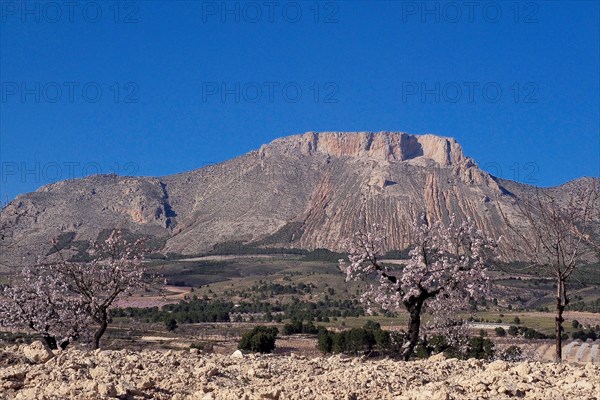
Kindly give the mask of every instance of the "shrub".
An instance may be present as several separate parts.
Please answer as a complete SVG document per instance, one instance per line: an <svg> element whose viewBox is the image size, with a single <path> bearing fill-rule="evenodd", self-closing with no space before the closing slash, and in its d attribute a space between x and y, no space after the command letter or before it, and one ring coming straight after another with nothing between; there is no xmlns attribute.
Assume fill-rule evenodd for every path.
<svg viewBox="0 0 600 400"><path fill-rule="evenodd" d="M510 326L508 330L508 333L512 336L517 336L519 333L519 329L515 326Z"/></svg>
<svg viewBox="0 0 600 400"><path fill-rule="evenodd" d="M165 326L168 331L173 331L178 327L177 322L174 318L166 318L164 322Z"/></svg>
<svg viewBox="0 0 600 400"><path fill-rule="evenodd" d="M512 345L503 351L500 356L501 359L507 361L521 361L523 358L522 354L522 350L519 346Z"/></svg>
<svg viewBox="0 0 600 400"><path fill-rule="evenodd" d="M588 339L595 340L599 337L598 336L593 330L586 331L580 330L572 333L572 338L574 339L578 339L584 341Z"/></svg>
<svg viewBox="0 0 600 400"><path fill-rule="evenodd" d="M502 337L506 336L506 330L504 328L500 327L496 327L495 330L496 336L501 337Z"/></svg>
<svg viewBox="0 0 600 400"><path fill-rule="evenodd" d="M238 348L241 350L264 353L270 353L274 350L275 346L276 337L279 332L276 327L256 326L253 330L243 335L239 343Z"/></svg>

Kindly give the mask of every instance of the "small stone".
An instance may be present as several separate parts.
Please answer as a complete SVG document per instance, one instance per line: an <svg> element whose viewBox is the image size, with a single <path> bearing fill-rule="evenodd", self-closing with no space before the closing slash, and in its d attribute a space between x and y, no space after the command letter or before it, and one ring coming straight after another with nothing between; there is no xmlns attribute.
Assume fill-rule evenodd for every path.
<svg viewBox="0 0 600 400"><path fill-rule="evenodd" d="M155 381L151 379L147 378L141 383L141 388L142 390L146 390L153 389L156 385Z"/></svg>
<svg viewBox="0 0 600 400"><path fill-rule="evenodd" d="M244 357L243 353L239 350L237 350L233 352L230 357L236 359L243 359Z"/></svg>
<svg viewBox="0 0 600 400"><path fill-rule="evenodd" d="M496 360L489 364L487 368L488 371L506 371L508 368L508 364L504 361L500 360Z"/></svg>
<svg viewBox="0 0 600 400"><path fill-rule="evenodd" d="M436 362L445 361L446 359L444 353L440 353L433 355L428 358L429 361Z"/></svg>
<svg viewBox="0 0 600 400"><path fill-rule="evenodd" d="M97 389L99 394L102 396L112 397L116 397L117 395L117 391L115 387L112 383L107 383L109 384L99 384Z"/></svg>
<svg viewBox="0 0 600 400"><path fill-rule="evenodd" d="M516 374L521 377L526 377L530 374L531 370L530 366L526 363L521 363L512 369L517 373Z"/></svg>

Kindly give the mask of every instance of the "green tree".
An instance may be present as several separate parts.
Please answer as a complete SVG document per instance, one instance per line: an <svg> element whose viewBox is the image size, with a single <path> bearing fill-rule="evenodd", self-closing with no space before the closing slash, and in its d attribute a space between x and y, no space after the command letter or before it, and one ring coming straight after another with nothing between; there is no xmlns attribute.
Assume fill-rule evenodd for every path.
<svg viewBox="0 0 600 400"><path fill-rule="evenodd" d="M329 353L332 351L333 343L333 338L331 333L321 326L318 331L317 338L317 346L319 350L324 353Z"/></svg>
<svg viewBox="0 0 600 400"><path fill-rule="evenodd" d="M165 326L168 331L173 331L178 327L177 322L174 318L166 318L164 322Z"/></svg>
<svg viewBox="0 0 600 400"><path fill-rule="evenodd" d="M471 358L484 359L489 359L493 358L494 354L494 345L492 341L481 336L471 338L469 346L467 353L467 357Z"/></svg>
<svg viewBox="0 0 600 400"><path fill-rule="evenodd" d="M239 349L253 352L270 353L274 350L275 346L276 337L279 332L276 327L256 326L253 330L243 335L238 346Z"/></svg>
<svg viewBox="0 0 600 400"><path fill-rule="evenodd" d="M513 326L511 325L508 330L508 333L512 336L517 336L519 333L519 329L515 326Z"/></svg>

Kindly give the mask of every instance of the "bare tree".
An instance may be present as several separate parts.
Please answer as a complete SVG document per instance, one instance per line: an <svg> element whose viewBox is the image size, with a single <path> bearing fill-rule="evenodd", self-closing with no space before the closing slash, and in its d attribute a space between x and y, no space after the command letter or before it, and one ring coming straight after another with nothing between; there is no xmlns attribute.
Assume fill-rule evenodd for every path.
<svg viewBox="0 0 600 400"><path fill-rule="evenodd" d="M518 225L510 220L498 203L499 208L505 222L513 234L513 238L505 237L508 246L518 253L514 258L524 260L555 278L556 286L555 347L555 362L562 362L562 350L563 314L570 301L568 285L577 270L581 267L598 258L599 245L597 228L598 224L598 214L600 209L598 185L594 180L590 188L580 187L574 188L566 198L560 198L548 192L537 189L532 199L520 199L516 202L517 210L516 220L522 220Z"/></svg>

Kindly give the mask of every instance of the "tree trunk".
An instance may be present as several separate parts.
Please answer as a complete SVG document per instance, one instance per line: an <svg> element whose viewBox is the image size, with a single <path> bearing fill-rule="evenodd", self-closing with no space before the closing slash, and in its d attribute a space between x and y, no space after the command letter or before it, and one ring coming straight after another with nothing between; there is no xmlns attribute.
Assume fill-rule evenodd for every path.
<svg viewBox="0 0 600 400"><path fill-rule="evenodd" d="M564 285L564 280L559 279L557 287L556 307L555 328L555 362L561 363L562 359L562 323L564 322L563 315L564 310L566 305L563 301Z"/></svg>
<svg viewBox="0 0 600 400"><path fill-rule="evenodd" d="M100 316L100 324L98 328L94 333L93 344L93 349L99 349L100 345L100 340L107 328L108 322L108 316L106 312L103 312Z"/></svg>
<svg viewBox="0 0 600 400"><path fill-rule="evenodd" d="M51 336L47 335L43 335L42 337L45 342L51 350L56 350L57 348L57 343L55 338Z"/></svg>
<svg viewBox="0 0 600 400"><path fill-rule="evenodd" d="M401 355L402 359L408 362L418 342L419 338L421 319L421 315L422 307L424 303L424 299L420 297L415 300L415 302L407 307L410 314L409 324L407 336L408 336L408 346L404 350Z"/></svg>

